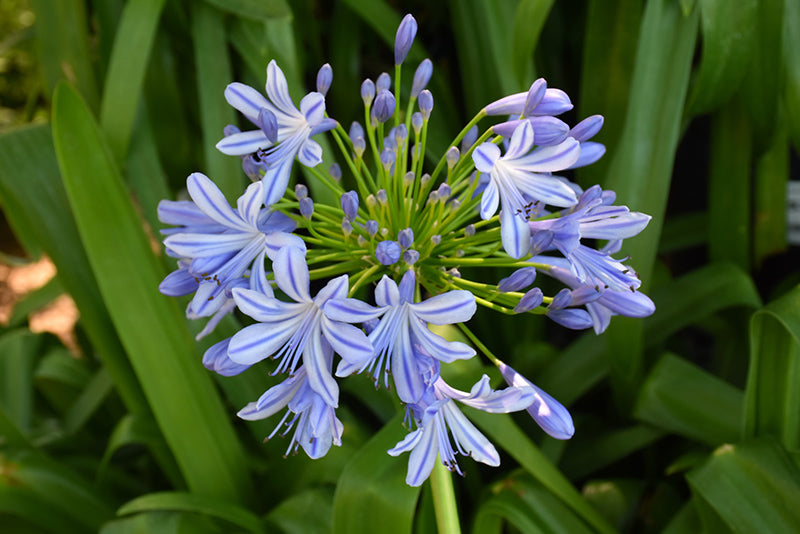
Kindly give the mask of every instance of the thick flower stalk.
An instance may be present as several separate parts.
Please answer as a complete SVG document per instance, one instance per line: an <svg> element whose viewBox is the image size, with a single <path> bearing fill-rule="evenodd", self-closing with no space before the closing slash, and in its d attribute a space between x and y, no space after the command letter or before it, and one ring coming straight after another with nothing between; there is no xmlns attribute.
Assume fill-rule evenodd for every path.
<svg viewBox="0 0 800 534"><path fill-rule="evenodd" d="M634 270L616 257L624 240L643 231L650 217L615 204L615 195L596 186L583 191L568 179L569 170L595 162L606 149L593 140L604 120L592 115L572 127L557 116L573 108L568 95L538 79L527 90L487 104L461 131L431 167L426 149L429 121L435 117L434 95L426 88L435 68L427 58L414 68L410 94L403 94L401 80L417 31L417 22L408 14L398 28L394 50L394 71L363 81L358 98L363 104L363 116L346 128L328 116L324 96L333 89L333 69L327 63L318 71L315 88L296 105L289 95L284 74L273 60L267 66L266 97L251 87L232 82L225 91L226 100L257 128L249 131L229 125L217 146L225 154L241 157L243 170L253 181L233 209L209 179L196 172L186 182L192 201L164 201L160 209L161 220L177 227L165 231L167 253L178 259L178 269L163 281L160 290L171 297L194 294L186 314L211 318L206 332L224 315L234 312L248 324L230 338L213 345L204 355L203 366L228 377L261 365L284 379L238 413L243 420L262 419L287 410L273 434L291 435L287 453L303 450L315 459L342 442L343 426L335 414L339 401L338 380L364 373L395 396L405 410L408 435L388 452L394 456L409 452L407 484L418 486L428 478L438 458L449 470L461 473L458 454L492 466L501 462L497 450L458 408L459 403L494 414L525 410L554 439L569 439L576 430L566 408L494 355L467 325L479 306L504 314L544 315L567 328L605 330L614 314L643 318L655 310ZM442 377L443 366L480 355L497 366L508 387L495 391L483 375L468 393L450 387ZM333 192L338 200L332 205L313 201L305 184L289 187L295 160L308 167L307 176ZM311 137L326 131L339 151L338 161L322 162L321 146ZM548 295L537 284L543 274L564 286ZM486 267L506 271L501 281L486 278Z"/></svg>

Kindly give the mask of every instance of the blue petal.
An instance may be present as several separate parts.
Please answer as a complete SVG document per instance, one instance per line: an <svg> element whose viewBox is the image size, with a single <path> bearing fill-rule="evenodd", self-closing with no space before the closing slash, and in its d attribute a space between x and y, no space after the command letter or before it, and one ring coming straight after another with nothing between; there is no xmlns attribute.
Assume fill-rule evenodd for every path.
<svg viewBox="0 0 800 534"><path fill-rule="evenodd" d="M472 155L473 161L479 172L487 174L490 174L501 154L500 149L498 146L492 143L483 143L474 150Z"/></svg>
<svg viewBox="0 0 800 534"><path fill-rule="evenodd" d="M237 208L240 215L253 229L257 229L260 213L262 209L262 202L263 196L262 187L262 183L258 182L249 185L244 193L237 201Z"/></svg>
<svg viewBox="0 0 800 534"><path fill-rule="evenodd" d="M270 148L274 144L269 141L261 130L253 130L233 134L222 139L216 144L216 148L224 154L242 156Z"/></svg>
<svg viewBox="0 0 800 534"><path fill-rule="evenodd" d="M377 305L381 307L400 304L401 300L397 284L392 279L385 275L384 275L375 288L374 295Z"/></svg>
<svg viewBox="0 0 800 534"><path fill-rule="evenodd" d="M304 256L304 252L294 247L287 247L280 250L277 254L273 262L273 268L275 275L275 282L282 291L293 300L297 302L311 302L311 297L309 293L309 287L310 281L308 269Z"/></svg>
<svg viewBox="0 0 800 534"><path fill-rule="evenodd" d="M445 418L454 438L460 449L467 453L476 461L492 466L498 466L500 463L500 458L496 449L488 440L463 414L452 402L445 404L442 408L442 412Z"/></svg>
<svg viewBox="0 0 800 534"><path fill-rule="evenodd" d="M482 219L487 220L495 214L498 208L500 200L499 191L495 180L493 179L488 182L482 194L480 208L480 215Z"/></svg>
<svg viewBox="0 0 800 534"><path fill-rule="evenodd" d="M527 254L530 243L530 230L526 220L520 216L515 214L509 203L503 200L503 208L500 215L501 229L501 238L504 250L514 259L518 259Z"/></svg>
<svg viewBox="0 0 800 534"><path fill-rule="evenodd" d="M204 175L200 173L193 173L187 179L187 189L192 199L204 213L217 222L221 224L237 230L247 232L251 230L238 214L231 207L217 186L209 179Z"/></svg>
<svg viewBox="0 0 800 534"><path fill-rule="evenodd" d="M370 341L362 330L349 324L333 321L323 315L321 323L323 335L335 352L339 354L343 359L354 364L364 363L372 357L373 353L373 348Z"/></svg>
<svg viewBox="0 0 800 534"><path fill-rule="evenodd" d="M475 350L463 343L455 341L448 341L429 330L424 324L417 320L411 319L409 324L417 342L420 344L427 354L445 363L450 363L456 360L464 359L468 359L475 355Z"/></svg>
<svg viewBox="0 0 800 534"><path fill-rule="evenodd" d="M299 320L289 320L270 324L264 323L255 324L244 328L232 337L229 349L229 356L236 363L252 365L270 356L280 349L288 341L299 325Z"/></svg>
<svg viewBox="0 0 800 534"><path fill-rule="evenodd" d="M465 290L453 290L430 298L420 303L410 304L410 308L417 317L428 323L439 325L460 323L468 321L474 314L476 310L476 302L473 294Z"/></svg>
<svg viewBox="0 0 800 534"><path fill-rule="evenodd" d="M356 299L349 298L343 299L333 299L326 302L323 308L326 316L330 319L347 323L362 323L381 316L387 309L386 307L377 308Z"/></svg>
<svg viewBox="0 0 800 534"><path fill-rule="evenodd" d="M515 129L510 141L504 157L506 160L520 157L528 153L532 148L534 144L534 133L532 125L529 121L522 121L522 123Z"/></svg>
<svg viewBox="0 0 800 534"><path fill-rule="evenodd" d="M322 147L315 141L309 138L303 142L297 155L298 160L307 167L314 167L322 162Z"/></svg>
<svg viewBox="0 0 800 534"><path fill-rule="evenodd" d="M267 68L266 93L269 98L280 110L289 115L294 116L298 116L299 112L295 106L289 94L288 85L284 74L275 61L271 60Z"/></svg>
<svg viewBox="0 0 800 534"><path fill-rule="evenodd" d="M239 111L255 124L257 125L258 117L260 110L265 107L271 108L271 106L261 93L249 86L236 82L228 85L224 91L224 95L229 104Z"/></svg>
<svg viewBox="0 0 800 534"><path fill-rule="evenodd" d="M397 332L391 357L391 369L398 396L405 403L416 403L421 398L425 391L425 384L419 372L414 352L412 348L410 335L407 327L401 326Z"/></svg>
<svg viewBox="0 0 800 534"><path fill-rule="evenodd" d="M270 260L274 261L279 251L284 248L290 247L298 249L305 255L306 251L306 246L304 241L299 236L289 233L281 231L274 231L266 234L264 240L266 253Z"/></svg>
<svg viewBox="0 0 800 534"><path fill-rule="evenodd" d="M257 321L265 323L274 323L292 320L307 313L308 305L304 303L289 303L283 302L264 293L242 288L234 288L232 292L233 298L241 311Z"/></svg>
<svg viewBox="0 0 800 534"><path fill-rule="evenodd" d="M177 297L187 295L197 290L199 283L195 277L189 273L187 269L179 269L168 274L160 284L158 289L163 295Z"/></svg>
<svg viewBox="0 0 800 534"><path fill-rule="evenodd" d="M326 349L323 344L323 340L320 325L316 322L312 327L310 334L303 353L303 362L307 370L310 386L329 406L338 407L338 397L339 389L337 384L331 373L331 366L330 357L326 357ZM327 347L327 351L330 352L330 347Z"/></svg>
<svg viewBox="0 0 800 534"><path fill-rule="evenodd" d="M409 486L416 487L420 486L429 476L433 468L439 452L437 445L437 441L442 441L436 423L432 423L421 429L421 436L410 453L406 481Z"/></svg>
<svg viewBox="0 0 800 534"><path fill-rule="evenodd" d="M182 257L189 258L207 257L225 255L238 252L252 240L252 236L244 233L212 234L178 233L170 236L164 240L164 244Z"/></svg>

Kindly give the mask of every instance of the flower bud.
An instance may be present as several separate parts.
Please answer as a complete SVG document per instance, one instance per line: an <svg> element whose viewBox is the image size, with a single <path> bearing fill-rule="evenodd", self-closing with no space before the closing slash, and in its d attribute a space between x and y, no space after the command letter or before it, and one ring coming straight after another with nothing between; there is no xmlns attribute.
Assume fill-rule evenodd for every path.
<svg viewBox="0 0 800 534"><path fill-rule="evenodd" d="M445 155L448 170L452 170L458 161L460 157L460 152L457 147L451 146L447 151Z"/></svg>
<svg viewBox="0 0 800 534"><path fill-rule="evenodd" d="M423 115L419 112L413 112L411 119L411 124L416 136L419 136L421 132L423 124Z"/></svg>
<svg viewBox="0 0 800 534"><path fill-rule="evenodd" d="M365 224L366 231L370 237L374 237L377 233L379 229L379 223L374 220L368 220Z"/></svg>
<svg viewBox="0 0 800 534"><path fill-rule="evenodd" d="M539 78L532 84L527 94L525 105L522 112L521 117L528 117L533 115L535 109L545 96L547 87L546 82L543 78Z"/></svg>
<svg viewBox="0 0 800 534"><path fill-rule="evenodd" d="M381 241L376 247L375 255L378 261L383 265L391 265L397 262L400 258L402 253L400 245L394 241Z"/></svg>
<svg viewBox="0 0 800 534"><path fill-rule="evenodd" d="M540 288L536 287L527 292L520 300L514 309L514 313L524 313L538 307L543 302L543 294Z"/></svg>
<svg viewBox="0 0 800 534"><path fill-rule="evenodd" d="M413 43L417 30L417 23L412 15L407 14L400 23L396 34L394 50L395 65L400 65L406 57Z"/></svg>
<svg viewBox="0 0 800 534"><path fill-rule="evenodd" d="M583 120L573 127L569 132L569 136L580 142L586 141L592 138L599 132L603 125L604 119L602 115L593 115Z"/></svg>
<svg viewBox="0 0 800 534"><path fill-rule="evenodd" d="M426 58L420 64L416 70L414 75L410 97L413 98L417 98L422 90L426 87L432 75L433 66L431 60Z"/></svg>
<svg viewBox="0 0 800 534"><path fill-rule="evenodd" d="M329 168L329 174L334 180L338 181L341 179L342 175L342 171L340 165L337 163L332 163L330 167Z"/></svg>
<svg viewBox="0 0 800 534"><path fill-rule="evenodd" d="M472 145L476 142L478 138L478 134L479 130L477 125L470 128L463 138L461 145L461 152L467 152Z"/></svg>
<svg viewBox="0 0 800 534"><path fill-rule="evenodd" d="M361 89L361 97L363 101L365 106L369 106L372 102L375 96L376 91L374 82L370 79L366 79L362 82Z"/></svg>
<svg viewBox="0 0 800 534"><path fill-rule="evenodd" d="M427 120L430 116L433 108L433 97L431 92L427 89L420 92L418 99L418 104L421 114L422 112L423 119Z"/></svg>
<svg viewBox="0 0 800 534"><path fill-rule="evenodd" d="M317 75L316 82L317 92L321 93L324 97L326 95L331 85L333 75L331 66L326 62L319 70Z"/></svg>
<svg viewBox="0 0 800 534"><path fill-rule="evenodd" d="M299 210L301 214L305 219L310 220L313 214L314 208L313 200L309 197L305 197L299 200Z"/></svg>
<svg viewBox="0 0 800 534"><path fill-rule="evenodd" d="M345 237L349 237L352 233L353 229L351 222L346 218L343 218L341 225L342 230Z"/></svg>
<svg viewBox="0 0 800 534"><path fill-rule="evenodd" d="M297 184L294 189L296 198L299 200L308 197L308 191L307 187L303 184Z"/></svg>
<svg viewBox="0 0 800 534"><path fill-rule="evenodd" d="M380 91L375 99L374 105L371 111L372 118L378 123L384 123L394 114L396 102L394 95L388 90L385 89Z"/></svg>
<svg viewBox="0 0 800 534"><path fill-rule="evenodd" d="M340 201L346 219L350 221L354 220L357 214L359 203L358 194L354 191L349 191L342 194Z"/></svg>
<svg viewBox="0 0 800 534"><path fill-rule="evenodd" d="M517 270L508 277L501 280L498 284L498 291L503 292L517 291L525 288L531 285L535 281L536 275L536 269L533 267L526 267Z"/></svg>
<svg viewBox="0 0 800 534"><path fill-rule="evenodd" d="M412 265L418 261L420 255L418 251L412 249L408 249L403 254L403 259L406 264Z"/></svg>
<svg viewBox="0 0 800 534"><path fill-rule="evenodd" d="M376 90L378 93L383 90L391 90L391 78L389 74L383 71L378 77L375 84L376 86Z"/></svg>
<svg viewBox="0 0 800 534"><path fill-rule="evenodd" d="M405 228L398 233L398 241L402 249L404 250L410 247L413 242L414 238L413 230L410 228Z"/></svg>
<svg viewBox="0 0 800 534"><path fill-rule="evenodd" d="M464 230L465 234L467 237L471 237L475 235L476 231L474 224L470 224L466 226Z"/></svg>
<svg viewBox="0 0 800 534"><path fill-rule="evenodd" d="M241 131L239 128L234 125L226 125L223 130L223 134L226 138L227 137L236 133L240 133Z"/></svg>

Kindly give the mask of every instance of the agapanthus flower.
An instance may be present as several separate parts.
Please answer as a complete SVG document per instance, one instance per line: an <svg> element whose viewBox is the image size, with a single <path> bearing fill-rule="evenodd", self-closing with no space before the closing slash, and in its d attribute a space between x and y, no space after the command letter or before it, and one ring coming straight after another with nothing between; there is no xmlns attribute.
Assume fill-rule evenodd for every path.
<svg viewBox="0 0 800 534"><path fill-rule="evenodd" d="M446 363L474 356L475 350L461 342L446 340L429 330L427 324L442 325L465 322L471 318L476 309L475 297L466 290L451 290L418 303L414 301L415 273L409 269L404 275L399 286L391 278L384 276L375 289L376 308L356 299L331 300L325 307L325 314L331 319L352 323L364 323L381 317L380 323L368 334L374 348L373 357L357 366L347 361L337 369L337 376L344 376L367 369L372 372L375 380L384 372L384 383L388 382L388 373L392 376L398 396L403 402L414 403L420 399L428 386L420 369L430 367L430 358Z"/></svg>
<svg viewBox="0 0 800 534"><path fill-rule="evenodd" d="M346 298L348 289L348 275L343 275L331 280L312 298L309 291L310 281L308 267L301 249L289 246L280 249L273 262L276 286L294 302L284 302L270 295L251 290L237 288L233 290L233 297L240 310L259 322L243 329L231 338L228 354L233 361L240 364L251 365L268 357L282 359L276 372L295 373L301 364L305 366L310 386L329 406L336 407L338 403L338 386L332 376L326 354L331 348L349 363L357 365L369 359L373 353L372 346L363 331L345 322L329 319L321 310L328 300Z"/></svg>
<svg viewBox="0 0 800 534"><path fill-rule="evenodd" d="M266 172L263 178L265 185L263 202L268 205L274 204L283 196L289 180L291 168L295 157L305 166L314 167L322 161L322 147L310 137L329 130L336 126L336 121L325 117L325 97L319 92L310 92L301 100L299 111L289 95L286 77L273 59L267 67L266 98L252 87L236 82L230 84L225 91L225 99L260 129L236 133L225 137L217 143L217 148L227 155L241 155L258 153L266 165Z"/></svg>
<svg viewBox="0 0 800 534"><path fill-rule="evenodd" d="M512 368L504 363L500 363L498 367L504 379L509 386L518 387L531 387L534 391L534 400L526 409L534 420L547 434L556 439L564 440L571 438L574 433L574 426L572 418L568 410L551 396L540 388L536 386Z"/></svg>
<svg viewBox="0 0 800 534"><path fill-rule="evenodd" d="M525 409L535 401L535 391L529 387L510 387L495 392L489 385L489 377L484 375L468 393L452 388L440 376L433 382L419 401L407 407L418 427L388 452L391 456L397 456L405 452L410 452L406 481L411 486L419 486L429 477L438 456L449 470L462 474L456 458L457 453L471 457L476 461L492 466L500 465L500 457L494 446L459 410L454 401L491 413L506 413Z"/></svg>
<svg viewBox="0 0 800 534"><path fill-rule="evenodd" d="M561 180L548 174L562 170L574 163L580 155L580 145L575 139L568 138L558 145L533 149L535 142L533 127L525 120L513 133L507 152L502 156L499 146L492 143L485 143L476 148L472 155L477 170L491 177L482 194L480 212L482 219L489 219L497 211L498 205L503 206L500 217L503 248L513 258L520 258L529 250L530 232L527 224L531 206L536 202L563 207L574 205L578 201L575 192Z"/></svg>
<svg viewBox="0 0 800 534"><path fill-rule="evenodd" d="M616 290L637 289L641 283L633 270L611 257L611 251L616 249L624 239L635 236L643 230L651 219L649 215L631 211L625 206L614 206L615 195L604 192L599 186L593 186L581 194L578 204L572 208L561 213L559 217L532 221L528 223L531 233L535 237L538 232L548 232L549 249L558 249L570 263L572 272L585 283L603 287L608 286ZM610 243L601 250L591 248L581 243L581 239L595 239L605 240Z"/></svg>
<svg viewBox="0 0 800 534"><path fill-rule="evenodd" d="M343 426L340 420L336 417L334 408L318 393L311 386L306 369L301 365L293 375L265 392L256 402L252 402L237 413L239 417L246 420L256 420L265 419L287 406L287 412L267 439L270 439L282 429L281 435L287 435L294 426L294 433L285 454L293 453L301 446L310 458L317 459L326 455L332 445L340 446ZM333 351L329 348L323 352L329 371L332 361Z"/></svg>
<svg viewBox="0 0 800 534"><path fill-rule="evenodd" d="M236 210L231 207L217 186L203 174L194 173L187 178L187 188L192 201L162 201L158 209L162 221L180 227L166 230L167 236L164 243L170 255L183 259L179 264L179 269L167 276L159 287L162 293L170 295L183 295L196 292L187 312L192 316L204 317L213 315L228 304L233 287L243 285L243 277L248 273L250 287L258 289L265 284L265 257L273 258L282 247L290 246L305 250L303 239L288 232L294 229L294 223L284 215L263 207L261 200L261 183L251 184L238 200Z"/></svg>

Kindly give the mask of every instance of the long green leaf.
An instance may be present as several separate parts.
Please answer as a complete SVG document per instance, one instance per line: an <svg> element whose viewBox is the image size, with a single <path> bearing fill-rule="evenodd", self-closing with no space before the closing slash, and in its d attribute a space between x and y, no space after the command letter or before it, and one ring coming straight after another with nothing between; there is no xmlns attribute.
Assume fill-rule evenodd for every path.
<svg viewBox="0 0 800 534"><path fill-rule="evenodd" d="M155 511L172 511L191 512L210 516L224 520L249 532L263 532L263 525L259 518L247 510L230 503L221 502L216 499L196 494L180 492L161 492L141 496L125 504L117 511L118 515L126 515L140 512Z"/></svg>
<svg viewBox="0 0 800 534"><path fill-rule="evenodd" d="M17 225L33 229L37 239L57 267L59 279L75 301L81 313L81 321L98 356L111 375L117 389L128 410L137 414L146 415L150 413L142 391L115 333L91 270L76 227L59 173L49 125L38 125L0 134L0 191L6 216L18 218Z"/></svg>
<svg viewBox="0 0 800 534"><path fill-rule="evenodd" d="M18 428L26 432L30 430L33 419L34 396L33 381L33 373L42 341L41 335L34 334L25 328L5 333L0 339L0 370L0 407Z"/></svg>
<svg viewBox="0 0 800 534"><path fill-rule="evenodd" d="M654 367L641 389L634 411L634 417L651 425L712 445L735 441L739 438L743 411L743 395L741 391L698 367L672 354L665 354Z"/></svg>
<svg viewBox="0 0 800 534"><path fill-rule="evenodd" d="M767 257L784 251L787 246L787 187L790 175L789 147L785 127L779 123L772 133L771 141L757 161L754 182L755 196L754 205L753 252L755 265L760 266Z"/></svg>
<svg viewBox="0 0 800 534"><path fill-rule="evenodd" d="M695 79L688 101L687 109L690 114L700 114L725 103L739 87L751 61L758 16L758 0L744 0L733 3L727 0L700 0L700 10L703 46L700 67Z"/></svg>
<svg viewBox="0 0 800 534"><path fill-rule="evenodd" d="M578 103L579 117L597 114L604 115L604 125L595 140L606 144L610 154L592 165L580 169L578 175L581 183L587 187L601 182L611 161L611 155L616 154L625 122L628 105L631 80L634 73L634 65L643 7L641 0L589 0L587 9L582 61L580 99Z"/></svg>
<svg viewBox="0 0 800 534"><path fill-rule="evenodd" d="M709 202L709 255L711 261L730 261L747 271L750 265L751 225L750 221L752 189L751 179L752 149L751 130L739 101L734 101L725 106L716 113L712 120L710 159Z"/></svg>
<svg viewBox="0 0 800 534"><path fill-rule="evenodd" d="M352 534L374 532L375 525L382 525L381 530L390 533L404 533L411 532L415 507L420 489L405 485L406 463L404 458L393 459L385 453L402 439L402 428L400 424L400 417L396 417L385 425L351 460L346 466L339 480L334 497L333 522L334 532Z"/></svg>
<svg viewBox="0 0 800 534"><path fill-rule="evenodd" d="M687 478L693 493L710 505L730 530L737 533L770 532L794 532L800 523L800 509L797 505L800 500L800 470L785 451L773 441L754 441L720 447L706 464L688 474Z"/></svg>
<svg viewBox="0 0 800 534"><path fill-rule="evenodd" d="M655 345L664 341L677 331L711 314L732 306L744 306L750 308L758 308L761 304L758 292L751 278L740 268L728 263L717 263L702 267L669 283L654 289L652 296L657 305L656 313L644 321L647 345Z"/></svg>
<svg viewBox="0 0 800 534"><path fill-rule="evenodd" d="M44 77L46 97L50 98L59 80L67 80L74 84L93 109L98 105L98 93L91 60L89 29L84 0L33 0L31 4L36 14L37 47L40 63Z"/></svg>
<svg viewBox="0 0 800 534"><path fill-rule="evenodd" d="M540 1L536 0L522 0L517 5L513 20L512 45L511 63L517 86L523 88L530 84L533 72L533 56L544 24L553 5L553 0ZM517 90L517 87L507 87L509 92Z"/></svg>
<svg viewBox="0 0 800 534"><path fill-rule="evenodd" d="M131 0L126 5L116 34L110 62L106 76L101 106L100 121L116 160L123 162L128 149L139 101L142 91L144 76L157 26L165 0Z"/></svg>
<svg viewBox="0 0 800 534"><path fill-rule="evenodd" d="M800 446L800 419L797 413L800 402L800 285L753 315L750 325L750 364L747 382L744 433L746 437L754 436L771 435L780 439L788 449L793 450Z"/></svg>
<svg viewBox="0 0 800 534"><path fill-rule="evenodd" d="M464 412L485 432L492 441L501 447L527 471L583 520L597 531L610 533L615 531L598 512L584 499L564 476L542 453L539 449L514 423L510 416L501 414L490 414L470 408L464 408Z"/></svg>
<svg viewBox="0 0 800 534"><path fill-rule="evenodd" d="M800 26L795 21L800 20L800 0L786 0L783 29L783 51L782 56L786 78L785 85L786 119L787 117L789 135L796 151L800 152L800 54L796 54L800 46Z"/></svg>
<svg viewBox="0 0 800 534"><path fill-rule="evenodd" d="M222 154L214 146L220 140L225 126L236 122L234 110L226 101L223 95L225 88L233 79L232 71L226 45L226 35L223 18L218 10L199 2L192 10L192 37L194 46L200 119L202 134L202 146L205 157L204 173L211 177L231 202L242 194L245 184L240 159Z"/></svg>
<svg viewBox="0 0 800 534"><path fill-rule="evenodd" d="M53 507L34 492L27 488L21 487L13 483L0 478L0 511L3 515L4 527L9 532L17 532L14 526L21 527L23 525L14 525L12 521L8 521L7 516L17 517L23 520L26 527L34 526L42 528L46 532L58 532L66 534L82 534L88 531L87 527L81 524L67 514ZM34 532L42 532L39 530L30 530ZM26 532L20 528L19 532Z"/></svg>
<svg viewBox="0 0 800 534"><path fill-rule="evenodd" d="M271 18L281 18L291 16L291 12L286 0L204 0L209 4L219 9L224 10L242 17L262 21Z"/></svg>
<svg viewBox="0 0 800 534"><path fill-rule="evenodd" d="M55 98L53 128L56 151L68 196L87 255L110 315L143 388L158 423L191 489L199 493L229 500L239 500L248 494L249 482L243 455L230 423L211 381L198 361L192 340L183 328L184 319L176 304L158 293L157 287L164 274L153 254L101 132L82 100L69 85L60 85Z"/></svg>
<svg viewBox="0 0 800 534"><path fill-rule="evenodd" d="M619 145L613 153L605 186L617 192L619 202L653 216L648 228L638 236L625 242L624 251L632 257L631 262L644 281L645 287L652 273L660 233L663 223L672 171L680 130L682 113L693 58L698 22L697 9L687 16L683 15L679 5L671 0L647 1L641 27L625 125ZM610 372L618 405L628 407L640 380L643 367L641 358L642 340L642 321L618 320L608 329Z"/></svg>
<svg viewBox="0 0 800 534"><path fill-rule="evenodd" d="M472 531L476 534L481 534L491 531L499 517L522 532L529 533L551 533L560 532L579 533L583 532L588 533L594 532L561 501L529 476L524 473L520 476L514 476L500 483L493 491L494 495L478 509Z"/></svg>

